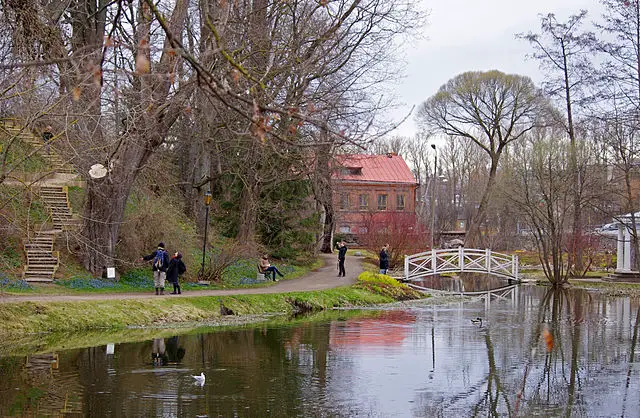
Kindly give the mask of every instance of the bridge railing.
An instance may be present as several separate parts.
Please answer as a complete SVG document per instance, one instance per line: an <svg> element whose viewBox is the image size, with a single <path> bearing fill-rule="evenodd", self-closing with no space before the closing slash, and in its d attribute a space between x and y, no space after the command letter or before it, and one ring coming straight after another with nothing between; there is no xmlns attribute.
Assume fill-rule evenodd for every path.
<svg viewBox="0 0 640 418"><path fill-rule="evenodd" d="M519 280L518 261L518 256L494 252L489 249L481 250L461 247L457 249L434 249L427 252L406 256L404 272L405 280L418 280L423 277L444 273L457 272L471 272L486 273L511 279Z"/></svg>

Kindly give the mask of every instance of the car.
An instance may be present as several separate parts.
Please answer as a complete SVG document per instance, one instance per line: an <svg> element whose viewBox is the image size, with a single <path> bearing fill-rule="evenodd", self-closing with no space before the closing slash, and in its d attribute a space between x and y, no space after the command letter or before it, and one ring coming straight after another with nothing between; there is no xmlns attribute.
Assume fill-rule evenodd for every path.
<svg viewBox="0 0 640 418"><path fill-rule="evenodd" d="M608 223L594 230L595 233L600 235L617 237L618 235L618 225L620 225L620 223ZM636 224L636 231L640 231L640 224ZM626 226L631 230L631 225Z"/></svg>

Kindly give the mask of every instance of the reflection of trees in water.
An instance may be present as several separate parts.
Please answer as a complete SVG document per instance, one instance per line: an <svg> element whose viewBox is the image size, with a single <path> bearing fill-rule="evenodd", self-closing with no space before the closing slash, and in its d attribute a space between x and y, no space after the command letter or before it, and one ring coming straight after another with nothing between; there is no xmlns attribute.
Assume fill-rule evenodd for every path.
<svg viewBox="0 0 640 418"><path fill-rule="evenodd" d="M549 289L544 296L539 307L537 322L533 328L530 343L531 348L537 348L537 353L532 353L527 363L535 368L529 380L525 376L523 384L524 392L522 413L526 415L533 410L539 411L541 405L554 405L554 410L546 409L552 413L568 416L587 414L587 404L585 399L577 396L588 379L590 391L606 399L607 393L614 397L619 397L618 377L613 375L615 368L601 366L628 363L630 373L638 334L638 319L640 315L640 306L636 313L633 335L631 339L624 329L625 315L633 315L624 301L619 299L593 298L586 291L573 289ZM612 308L610 315L615 316L619 326L614 328L612 336L603 325L607 311ZM553 338L553 347L545 347L541 342L541 332L546 325ZM630 347L618 343L630 340Z"/></svg>
<svg viewBox="0 0 640 418"><path fill-rule="evenodd" d="M450 392L429 391L420 396L420 406L416 408L416 415L441 416L454 413L461 416L580 416L609 413L609 409L602 409L610 399L621 399L626 405L616 404L611 413L622 416L637 405L637 371L633 370L632 364L640 331L640 310L639 301L626 298L609 298L577 289L550 289L541 294L538 287L519 293L518 305L514 311L501 311L486 314L484 327L474 329L479 335L469 337L469 327L452 328L461 332L461 337L449 342L451 348L468 340L476 347L484 346L488 357L480 356L470 365L466 359L459 359L464 378L460 381L457 369L440 368L441 373L436 379L452 379L452 385L461 389ZM544 329L548 329L553 339L553 345L548 352L543 333ZM622 367L626 372L626 382L622 377ZM467 357L469 351L461 350Z"/></svg>

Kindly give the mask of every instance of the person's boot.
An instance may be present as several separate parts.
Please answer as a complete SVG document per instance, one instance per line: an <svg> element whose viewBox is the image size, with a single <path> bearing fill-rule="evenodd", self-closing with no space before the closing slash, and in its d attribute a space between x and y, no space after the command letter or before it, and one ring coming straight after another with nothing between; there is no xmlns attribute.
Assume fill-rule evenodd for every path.
<svg viewBox="0 0 640 418"><path fill-rule="evenodd" d="M155 289L155 294L158 295L159 295L159 289L157 286Z"/></svg>
<svg viewBox="0 0 640 418"><path fill-rule="evenodd" d="M160 288L160 295L164 295L164 288Z"/></svg>
<svg viewBox="0 0 640 418"><path fill-rule="evenodd" d="M170 293L172 294L177 294L176 288L177 288L175 284L173 286L173 292Z"/></svg>
<svg viewBox="0 0 640 418"><path fill-rule="evenodd" d="M177 293L180 294L181 294L181 289L179 285L177 285Z"/></svg>

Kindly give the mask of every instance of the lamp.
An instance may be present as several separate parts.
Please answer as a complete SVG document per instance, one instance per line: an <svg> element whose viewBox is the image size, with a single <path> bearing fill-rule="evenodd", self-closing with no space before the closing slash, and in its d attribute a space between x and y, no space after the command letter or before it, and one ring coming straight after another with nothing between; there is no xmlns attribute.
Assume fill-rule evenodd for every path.
<svg viewBox="0 0 640 418"><path fill-rule="evenodd" d="M210 191L206 191L203 197L203 201L205 206L205 224L204 228L203 249L202 266L199 274L199 278L202 279L204 274L205 263L206 253L207 233L209 220L209 208L212 200L212 196Z"/></svg>
<svg viewBox="0 0 640 418"><path fill-rule="evenodd" d="M434 152L434 171L431 183L432 183L431 198L431 248L434 249L435 237L435 222L436 200L435 194L436 192L437 170L437 151L435 143L430 145Z"/></svg>

